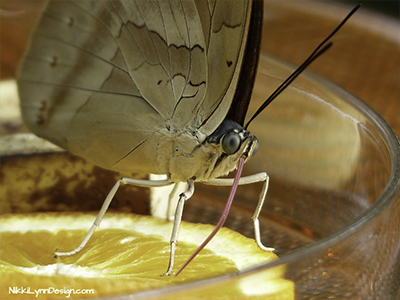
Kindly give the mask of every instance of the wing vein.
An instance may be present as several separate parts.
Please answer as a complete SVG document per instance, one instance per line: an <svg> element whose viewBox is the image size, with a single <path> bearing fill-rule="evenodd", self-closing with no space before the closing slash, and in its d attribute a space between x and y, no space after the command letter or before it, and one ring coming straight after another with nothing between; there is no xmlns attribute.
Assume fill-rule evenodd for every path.
<svg viewBox="0 0 400 300"><path fill-rule="evenodd" d="M24 81L27 82L43 84L52 86L56 86L58 87L72 89L85 91L93 93L104 94L117 95L124 96L141 99L142 100L146 102L158 115L162 115L157 111L158 110L154 107L147 101L143 98L139 96L133 94L117 92L110 91L106 91L81 87L69 85L52 83L50 82L39 81L35 80L23 79L19 79L20 82Z"/></svg>

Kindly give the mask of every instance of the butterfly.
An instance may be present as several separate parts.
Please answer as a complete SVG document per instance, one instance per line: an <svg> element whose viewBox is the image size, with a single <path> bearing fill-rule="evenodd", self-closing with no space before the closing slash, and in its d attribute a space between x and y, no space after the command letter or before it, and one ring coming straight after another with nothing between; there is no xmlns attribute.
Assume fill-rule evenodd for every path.
<svg viewBox="0 0 400 300"><path fill-rule="evenodd" d="M257 0L232 1L228 0L169 0L72 0L68 1L49 1L34 32L17 79L23 120L35 134L101 167L125 173L167 174L166 180L146 180L124 177L117 182L108 195L93 225L80 245L70 252L57 252L56 256L73 255L82 249L100 223L114 195L121 184L131 184L144 187L160 187L182 182L187 184L186 190L179 196L171 238L170 262L165 275L170 275L173 271L175 250L184 203L194 194L194 182L233 186L224 215L209 240L223 224L237 185L263 182L263 188L253 218L256 242L261 249L269 249L261 243L258 219L268 188L268 175L264 172L240 178L243 165L258 149L258 140L247 129L251 121L310 63L330 46L322 43L303 65L266 101L245 125L246 112L250 101L259 57L264 4ZM238 168L235 179L219 178ZM195 254L206 244L207 239Z"/></svg>

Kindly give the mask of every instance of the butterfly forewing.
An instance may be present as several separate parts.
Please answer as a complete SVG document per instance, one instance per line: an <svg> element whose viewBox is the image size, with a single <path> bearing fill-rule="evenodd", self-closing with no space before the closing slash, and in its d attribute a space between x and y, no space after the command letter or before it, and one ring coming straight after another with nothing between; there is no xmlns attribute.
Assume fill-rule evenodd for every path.
<svg viewBox="0 0 400 300"><path fill-rule="evenodd" d="M243 56L247 40L247 33L249 29L251 9L251 2L237 1L231 1L216 1L211 12L212 16L210 32L209 45L207 53L208 63L208 76L207 95L197 115L199 125L202 127L202 131L207 134L211 134L221 123L225 117L231 105L236 89L239 76L243 61Z"/></svg>
<svg viewBox="0 0 400 300"><path fill-rule="evenodd" d="M192 130L206 136L212 133L224 119L229 109L237 83L246 39L251 8L247 1L191 1L118 1L50 1L47 6L31 40L30 47L24 59L18 80L22 112L27 125L38 135L103 167L121 171L151 173L168 173L168 158L175 149L174 142L166 142L162 150L157 134L167 128L176 132ZM163 157L162 162L154 158L161 155Z"/></svg>

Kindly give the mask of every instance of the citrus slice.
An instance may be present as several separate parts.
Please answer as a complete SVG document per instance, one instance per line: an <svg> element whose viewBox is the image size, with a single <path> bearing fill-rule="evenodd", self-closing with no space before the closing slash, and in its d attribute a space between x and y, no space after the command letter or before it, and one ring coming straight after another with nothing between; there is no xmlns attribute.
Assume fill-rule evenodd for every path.
<svg viewBox="0 0 400 300"><path fill-rule="evenodd" d="M80 242L95 218L95 214L85 213L45 213L41 214L5 215L0 217L1 258L0 262L1 290L0 299L31 299L36 296L41 299L94 298L132 293L196 281L240 271L259 264L263 264L278 259L274 253L261 251L252 239L247 238L234 231L224 228L179 276L161 277L168 265L169 257L169 239L172 226L170 222L148 216L128 214L108 213L84 249L74 256L54 258L54 251L69 251L75 248ZM231 299L294 299L294 283L283 278L284 268L279 267L268 271L260 285L259 279L239 280L233 287L215 290L212 295L203 295L207 300L216 297L218 293ZM178 268L183 263L212 230L214 226L182 222L175 264ZM201 291L196 294L197 299L203 298Z"/></svg>

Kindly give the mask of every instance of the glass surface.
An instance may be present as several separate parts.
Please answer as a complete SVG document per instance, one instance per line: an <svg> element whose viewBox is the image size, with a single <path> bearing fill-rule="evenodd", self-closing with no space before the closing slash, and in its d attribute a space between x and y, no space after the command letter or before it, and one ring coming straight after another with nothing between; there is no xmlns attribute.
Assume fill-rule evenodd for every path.
<svg viewBox="0 0 400 300"><path fill-rule="evenodd" d="M340 88L312 74L305 74L278 97L279 101L274 102L248 129L260 139L260 150L245 166L245 174L267 171L270 177L270 186L264 207L260 217L262 238L265 245L275 247L281 261L254 268L242 274L233 274L203 282L143 294L143 296L166 297L181 293L191 293L210 295L220 285L235 284L247 276L254 276L251 280L262 282L263 271L279 264L287 265L286 277L296 283L296 299L303 299L336 297L340 299L383 299L394 299L399 293L399 259L397 250L400 244L399 227L399 201L395 198L399 190L399 146L397 138L386 122L365 104ZM94 167L89 171L81 160L65 153L49 151L40 154L18 155L21 150L13 150L2 157L3 180L10 176L21 178L2 185L3 199L1 203L3 213L11 212L95 210L119 175ZM197 184L195 194L185 207L184 219L193 222L216 223L224 207L229 188L219 188ZM240 186L226 226L252 237L253 227L250 217L256 205L261 185ZM250 111L254 111L265 97L290 73L291 67L268 56L262 56ZM111 205L113 210L147 213L146 191L124 186ZM39 184L34 193L29 189L24 189L23 175L38 182L48 180L46 167L56 163L74 166L73 172L62 173L70 167L59 168L59 180L43 186ZM20 149L32 153L32 144L28 142L29 146L23 145ZM46 201L37 202L44 193ZM34 143L35 149L44 148Z"/></svg>

